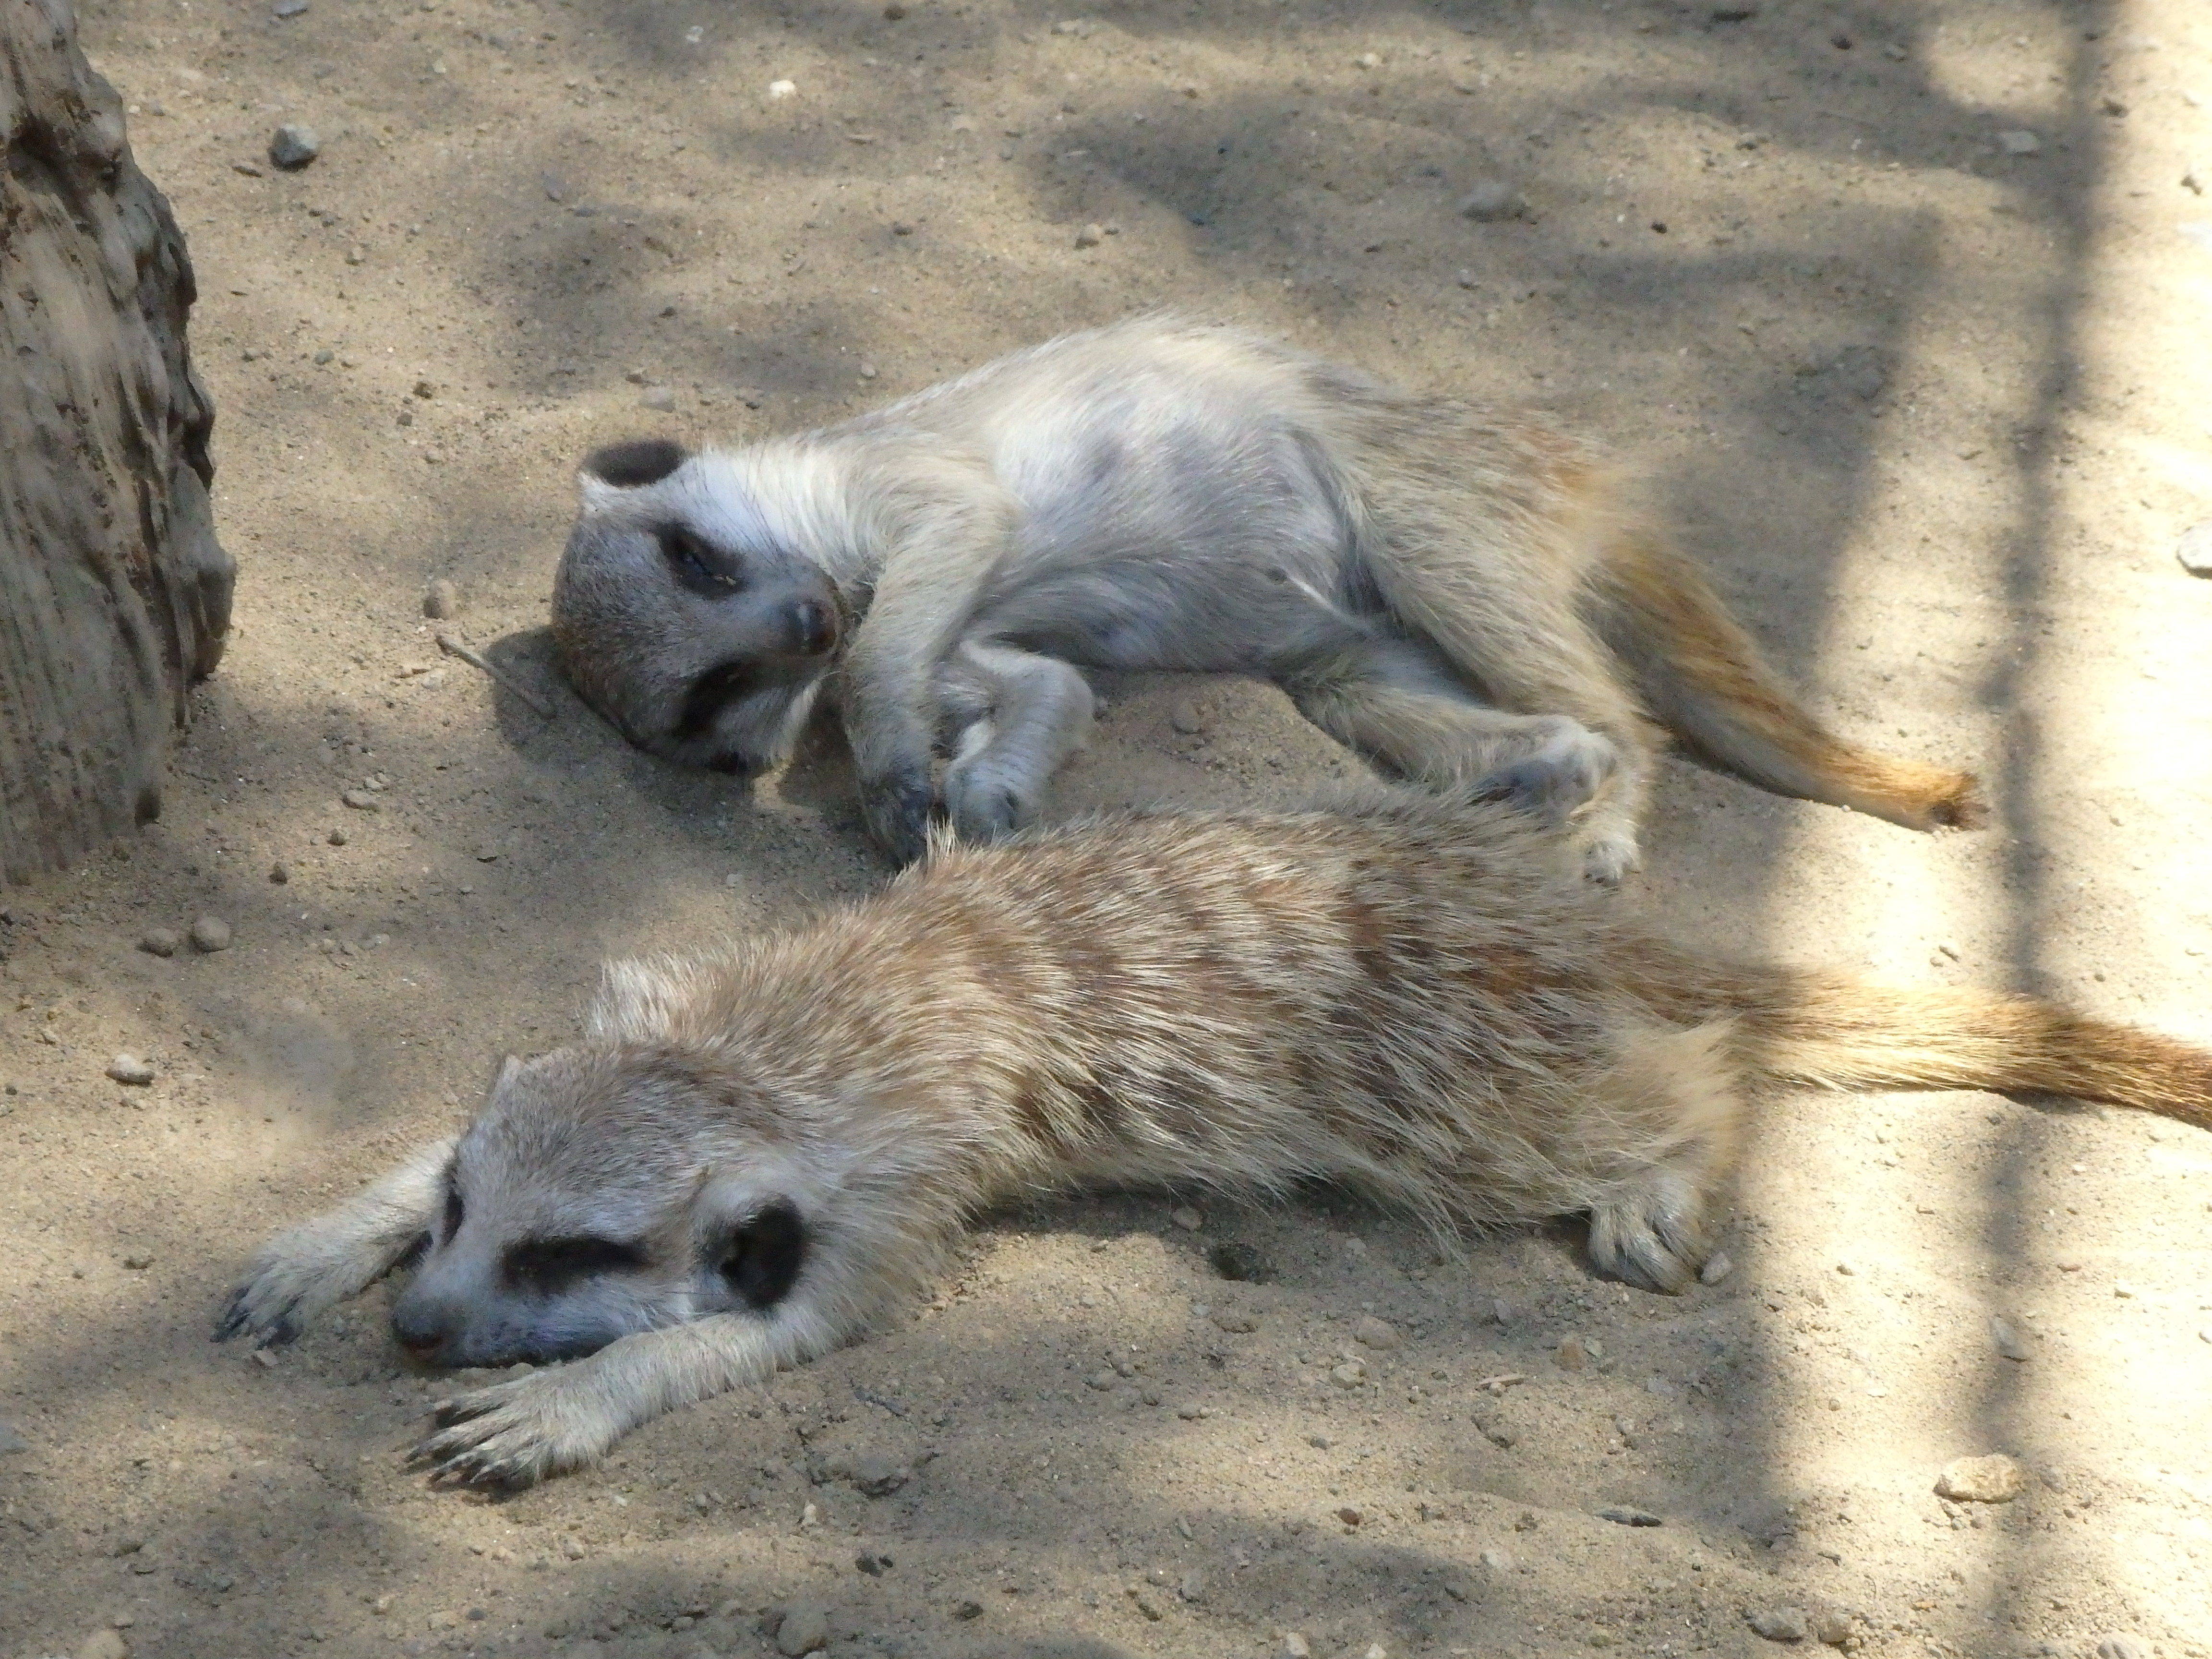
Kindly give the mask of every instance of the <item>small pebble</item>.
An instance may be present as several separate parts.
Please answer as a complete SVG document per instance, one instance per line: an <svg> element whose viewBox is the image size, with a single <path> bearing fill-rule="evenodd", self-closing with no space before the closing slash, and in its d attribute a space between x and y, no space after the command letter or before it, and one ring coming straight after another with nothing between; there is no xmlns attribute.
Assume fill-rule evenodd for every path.
<svg viewBox="0 0 2212 1659"><path fill-rule="evenodd" d="M1510 1571L1513 1565L1512 1557L1506 1552L1494 1548L1482 1550L1478 1558L1479 1563L1486 1568L1497 1572Z"/></svg>
<svg viewBox="0 0 2212 1659"><path fill-rule="evenodd" d="M1207 1253L1207 1259L1215 1272L1224 1279L1241 1282L1265 1282L1275 1278L1273 1267L1266 1256L1250 1246L1234 1241L1224 1241L1213 1245Z"/></svg>
<svg viewBox="0 0 2212 1659"><path fill-rule="evenodd" d="M425 590L422 605L422 614L431 619L453 619L458 616L459 610L459 599L456 585L447 579L439 579L431 582Z"/></svg>
<svg viewBox="0 0 2212 1659"><path fill-rule="evenodd" d="M1400 1334L1393 1325L1372 1315L1364 1315L1355 1322L1352 1331L1353 1339L1363 1346L1377 1350L1391 1350L1399 1346L1401 1340Z"/></svg>
<svg viewBox="0 0 2212 1659"><path fill-rule="evenodd" d="M343 847L348 844L349 837L344 829L334 827L327 834L326 840L328 844L334 847Z"/></svg>
<svg viewBox="0 0 2212 1659"><path fill-rule="evenodd" d="M1087 1386L1100 1392L1109 1391L1115 1388L1119 1379L1114 1370L1107 1370L1092 1374L1085 1379Z"/></svg>
<svg viewBox="0 0 2212 1659"><path fill-rule="evenodd" d="M161 957L173 957L182 942L179 935L171 928L157 927L147 931L140 939L137 948L143 951Z"/></svg>
<svg viewBox="0 0 2212 1659"><path fill-rule="evenodd" d="M581 1540L572 1534L563 1534L559 1546L560 1553L566 1559L573 1561L585 1559L586 1547Z"/></svg>
<svg viewBox="0 0 2212 1659"><path fill-rule="evenodd" d="M851 1477L853 1486L866 1496L875 1498L889 1496L907 1484L911 1473L894 1459L881 1454L865 1454L854 1462Z"/></svg>
<svg viewBox="0 0 2212 1659"><path fill-rule="evenodd" d="M1219 1329L1232 1334L1247 1334L1258 1329L1258 1320L1252 1314L1239 1310L1216 1308L1210 1316L1212 1322Z"/></svg>
<svg viewBox="0 0 2212 1659"><path fill-rule="evenodd" d="M1195 702L1187 698L1176 702L1171 708L1169 717L1170 726L1175 732L1187 735L1197 734L1204 730L1204 720Z"/></svg>
<svg viewBox="0 0 2212 1659"><path fill-rule="evenodd" d="M288 884L290 878L289 866L282 860L272 862L268 873L268 879L274 884Z"/></svg>
<svg viewBox="0 0 2212 1659"><path fill-rule="evenodd" d="M228 923L217 917L204 916L194 921L190 929L191 942L197 950L204 953L218 952L229 947L233 939L233 930Z"/></svg>
<svg viewBox="0 0 2212 1659"><path fill-rule="evenodd" d="M131 1650L126 1640L119 1630L110 1627L97 1631L84 1639L74 1650L73 1659L129 1659Z"/></svg>
<svg viewBox="0 0 2212 1659"><path fill-rule="evenodd" d="M783 100L795 95L797 89L795 82L788 79L776 79L770 82L768 88L768 94L771 100Z"/></svg>
<svg viewBox="0 0 2212 1659"><path fill-rule="evenodd" d="M1586 1366L1589 1358L1588 1350L1580 1338L1571 1335L1560 1340L1555 1353L1556 1362L1561 1369L1571 1371L1580 1371Z"/></svg>
<svg viewBox="0 0 2212 1659"><path fill-rule="evenodd" d="M2019 1496L2025 1487L2025 1472L2015 1460L2001 1453L1986 1455L1963 1457L1953 1461L1942 1470L1934 1488L1939 1496L1956 1501L1992 1504L2008 1502Z"/></svg>
<svg viewBox="0 0 2212 1659"><path fill-rule="evenodd" d="M1734 1270L1735 1265L1729 1255L1725 1250L1715 1252L1705 1262L1699 1271L1698 1277L1701 1283L1709 1285L1717 1285L1728 1278Z"/></svg>
<svg viewBox="0 0 2212 1659"><path fill-rule="evenodd" d="M2099 1639L2094 1650L2098 1659L2151 1659L2151 1650L2139 1638L2130 1634L2116 1634Z"/></svg>
<svg viewBox="0 0 2212 1659"><path fill-rule="evenodd" d="M895 1564L891 1557L872 1552L864 1552L855 1558L854 1565L857 1570L871 1577L880 1577L892 1569Z"/></svg>
<svg viewBox="0 0 2212 1659"><path fill-rule="evenodd" d="M1525 211L1527 204L1520 191L1510 181L1499 178L1479 181L1460 198L1456 210L1462 216L1478 222L1496 222L1518 217Z"/></svg>
<svg viewBox="0 0 2212 1659"><path fill-rule="evenodd" d="M777 1652L791 1659L825 1649L830 1641L827 1612L823 1607L811 1603L795 1603L785 1610L775 1631L775 1644Z"/></svg>
<svg viewBox="0 0 2212 1659"><path fill-rule="evenodd" d="M1206 1598L1207 1589L1207 1580L1202 1570L1193 1569L1182 1574L1178 1588L1184 1601L1194 1604L1202 1602Z"/></svg>
<svg viewBox="0 0 2212 1659"><path fill-rule="evenodd" d="M1146 1620L1154 1622L1163 1621L1166 1616L1166 1605L1150 1590L1139 1589L1133 1598L1135 1606Z"/></svg>
<svg viewBox="0 0 2212 1659"><path fill-rule="evenodd" d="M151 1254L134 1254L123 1256L123 1265L126 1270L143 1271L150 1267L156 1258Z"/></svg>
<svg viewBox="0 0 2212 1659"><path fill-rule="evenodd" d="M2020 156L2039 154L2042 147L2038 134L2027 130L2009 130L1997 133L1997 143L2003 154Z"/></svg>
<svg viewBox="0 0 2212 1659"><path fill-rule="evenodd" d="M1608 1505L1597 1511L1599 1517L1621 1525L1641 1528L1658 1527L1663 1525L1663 1517L1649 1510L1633 1505Z"/></svg>
<svg viewBox="0 0 2212 1659"><path fill-rule="evenodd" d="M117 1083L131 1086L144 1086L152 1084L155 1074L154 1066L137 1056L126 1053L115 1054L106 1068L106 1075Z"/></svg>
<svg viewBox="0 0 2212 1659"><path fill-rule="evenodd" d="M309 9L308 0L276 0L271 12L278 20L285 20L305 14Z"/></svg>
<svg viewBox="0 0 2212 1659"><path fill-rule="evenodd" d="M19 1454L29 1450L31 1443L12 1424L0 1419L0 1455Z"/></svg>
<svg viewBox="0 0 2212 1659"><path fill-rule="evenodd" d="M1303 1633L1294 1631L1287 1631L1283 1633L1281 1651L1282 1659L1310 1659L1312 1650L1307 1638Z"/></svg>
<svg viewBox="0 0 2212 1659"><path fill-rule="evenodd" d="M380 804L372 793L360 788L350 788L342 792L340 798L343 805L350 809L365 812L380 812Z"/></svg>
<svg viewBox="0 0 2212 1659"><path fill-rule="evenodd" d="M1204 1226L1203 1216L1194 1208L1185 1205L1177 1208L1172 1212L1170 1218L1176 1226L1183 1230L1196 1231Z"/></svg>
<svg viewBox="0 0 2212 1659"><path fill-rule="evenodd" d="M1747 1613L1746 1620L1755 1633L1769 1641L1790 1644L1804 1642L1810 1633L1808 1617L1802 1609L1792 1607L1774 1607L1753 1610Z"/></svg>
<svg viewBox="0 0 2212 1659"><path fill-rule="evenodd" d="M2178 556L2184 568L2192 574L2201 577L2212 577L2212 520L2191 526L2182 534L2178 545Z"/></svg>
<svg viewBox="0 0 2212 1659"><path fill-rule="evenodd" d="M1348 1528L1358 1528L1364 1521L1364 1513L1358 1507L1351 1505L1342 1505L1334 1511L1335 1517Z"/></svg>
<svg viewBox="0 0 2212 1659"><path fill-rule="evenodd" d="M1098 246L1103 239L1104 233L1102 225L1094 222L1085 224L1076 234L1073 245L1079 249L1087 249Z"/></svg>
<svg viewBox="0 0 2212 1659"><path fill-rule="evenodd" d="M2008 1360L2025 1363L2033 1357L2031 1348L2014 1328L2001 1317L1992 1316L1990 1321L1990 1328L1994 1344L2000 1355Z"/></svg>
<svg viewBox="0 0 2212 1659"><path fill-rule="evenodd" d="M313 129L300 124L287 123L276 128L270 140L268 151L270 161L278 167L289 171L305 167L319 155L322 148L321 140Z"/></svg>
<svg viewBox="0 0 2212 1659"><path fill-rule="evenodd" d="M1330 1378L1340 1388L1350 1389L1360 1387L1365 1380L1367 1369L1364 1362L1357 1359L1350 1359L1335 1365L1329 1372Z"/></svg>

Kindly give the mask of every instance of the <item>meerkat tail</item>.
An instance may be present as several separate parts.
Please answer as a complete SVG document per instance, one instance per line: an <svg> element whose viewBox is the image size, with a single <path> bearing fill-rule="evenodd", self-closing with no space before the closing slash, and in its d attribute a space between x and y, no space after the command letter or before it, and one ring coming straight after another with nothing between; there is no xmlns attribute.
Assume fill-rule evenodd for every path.
<svg viewBox="0 0 2212 1659"><path fill-rule="evenodd" d="M1607 638L1637 671L1639 689L1660 721L1705 757L1777 793L1856 810L1916 830L1976 827L1985 815L1974 775L1867 750L1831 734L1802 707L1765 663L1754 641L1727 612L1698 568L1649 527L1629 526L1612 536L1596 577L1609 608Z"/></svg>
<svg viewBox="0 0 2212 1659"><path fill-rule="evenodd" d="M1711 969L1675 958L1672 973L1662 966L1656 979L1682 1001L1668 1011L1677 1015L1733 1015L1735 1051L1747 1068L1774 1079L1830 1088L1966 1089L2049 1094L2127 1107L2212 1128L2212 1052L2167 1036L2083 1016L2038 998L1968 989L1873 986L1843 975L1774 968Z"/></svg>

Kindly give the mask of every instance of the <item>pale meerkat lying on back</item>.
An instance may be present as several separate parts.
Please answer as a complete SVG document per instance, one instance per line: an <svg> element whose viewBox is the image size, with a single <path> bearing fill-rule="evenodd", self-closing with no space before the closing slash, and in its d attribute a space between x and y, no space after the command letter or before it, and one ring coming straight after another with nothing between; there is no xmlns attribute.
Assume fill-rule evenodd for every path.
<svg viewBox="0 0 2212 1659"><path fill-rule="evenodd" d="M1648 935L1581 876L1564 839L1511 809L1395 791L1304 812L1145 817L1027 834L985 849L940 845L881 895L708 958L611 966L582 1044L503 1066L475 1121L342 1207L277 1237L251 1265L216 1333L274 1343L412 1255L417 1263L391 1316L397 1340L421 1359L458 1367L574 1359L446 1402L419 1454L450 1479L517 1484L590 1462L641 1422L848 1343L926 1285L967 1218L1007 1196L1095 1182L1184 1183L1269 1194L1309 1177L1354 1184L1425 1218L1440 1234L1586 1212L1595 1266L1641 1285L1682 1289L1708 1255L1708 1213L1741 1140L1748 1087L1771 1079L1831 1086L2039 1091L2117 1103L2212 1127L2212 1054L2025 999L1962 990L1876 989L1837 975L1705 960Z"/></svg>
<svg viewBox="0 0 2212 1659"><path fill-rule="evenodd" d="M694 455L663 441L617 445L591 456L551 602L555 637L572 684L635 744L676 759L750 775L783 757L825 685L838 698L872 830L902 860L917 855L938 799L933 746L949 750L941 805L963 837L984 840L1031 821L1048 779L1088 730L1093 699L1079 668L1227 672L1275 681L1310 720L1392 775L1451 789L1483 776L1591 805L1582 832L1590 875L1611 882L1632 866L1660 730L1772 791L1852 807L1915 829L1972 823L1981 813L1971 775L1869 753L1830 735L1784 690L1698 573L1625 497L1590 449L1536 416L1404 392L1251 335L1153 317L1061 337L852 421L805 434Z"/></svg>

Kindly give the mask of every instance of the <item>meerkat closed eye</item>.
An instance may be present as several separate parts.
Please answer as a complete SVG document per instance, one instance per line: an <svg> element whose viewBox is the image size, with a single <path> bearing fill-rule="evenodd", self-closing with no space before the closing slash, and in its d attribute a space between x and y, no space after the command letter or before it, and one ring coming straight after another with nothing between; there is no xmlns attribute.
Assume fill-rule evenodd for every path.
<svg viewBox="0 0 2212 1659"><path fill-rule="evenodd" d="M1079 668L1222 672L1273 680L1312 721L1391 775L1451 790L1486 775L1556 816L1579 815L1588 873L1609 882L1632 866L1661 729L1761 786L1925 829L1974 823L1981 811L1970 775L1866 752L1829 734L1779 684L1699 574L1626 498L1589 448L1541 420L1449 398L1412 396L1247 334L1149 318L1058 339L853 421L802 435L694 455L663 441L615 445L583 464L580 507L553 588L552 623L565 669L580 693L635 743L675 759L749 775L785 755L824 684L835 685L872 831L901 860L915 857L938 804L963 838L987 839L1030 821L1048 778L1086 733L1093 705ZM939 786L931 767L937 747L952 754Z"/></svg>
<svg viewBox="0 0 2212 1659"><path fill-rule="evenodd" d="M276 1237L249 1269L217 1332L272 1342L416 1252L392 1318L396 1339L422 1359L453 1365L574 1360L447 1403L421 1454L450 1478L518 1483L591 1461L638 1423L847 1343L928 1282L966 1218L1006 1195L1091 1182L1198 1183L1266 1194L1309 1177L1353 1183L1425 1217L1440 1234L1583 1212L1598 1269L1654 1289L1684 1288L1708 1252L1707 1209L1736 1155L1750 1086L1773 1079L1834 1087L1978 1088L2075 1094L2212 1125L2212 1054L2021 999L1967 991L1879 989L1828 975L1703 960L1647 935L1582 878L1562 840L1507 807L1391 791L1303 813L1155 816L1028 834L986 849L943 845L878 896L711 958L611 967L582 1044L503 1067L476 1121L345 1206Z"/></svg>

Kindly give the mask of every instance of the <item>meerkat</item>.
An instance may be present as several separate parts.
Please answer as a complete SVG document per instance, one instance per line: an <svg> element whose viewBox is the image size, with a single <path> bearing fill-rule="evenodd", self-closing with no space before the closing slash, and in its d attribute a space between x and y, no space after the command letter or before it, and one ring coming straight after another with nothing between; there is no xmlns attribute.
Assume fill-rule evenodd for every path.
<svg viewBox="0 0 2212 1659"><path fill-rule="evenodd" d="M695 454L660 440L614 445L588 457L550 607L559 657L578 692L635 744L674 759L751 775L783 757L826 686L849 737L868 825L901 862L916 855L939 806L964 838L985 840L1032 821L1048 779L1089 729L1093 698L1081 668L1217 672L1270 679L1316 724L1392 776L1450 789L1486 775L1589 805L1581 829L1588 874L1610 883L1631 867L1662 726L1698 753L1775 792L1850 807L1918 830L1974 823L1982 812L1972 775L1869 752L1828 733L1783 687L1708 586L1588 446L1538 416L1405 392L1248 333L1153 316L1054 340L854 420L803 434Z"/></svg>
<svg viewBox="0 0 2212 1659"><path fill-rule="evenodd" d="M502 1066L477 1117L346 1206L276 1237L248 1268L216 1331L275 1343L404 1260L416 1265L390 1316L398 1343L422 1362L456 1367L573 1360L444 1402L419 1454L446 1479L515 1485L591 1462L641 1422L850 1342L927 1284L969 1218L1008 1196L1097 1182L1195 1184L1266 1196L1310 1178L1359 1187L1427 1220L1440 1237L1580 1212L1597 1270L1657 1291L1686 1288L1711 1249L1709 1215L1741 1144L1756 1084L2045 1091L2113 1103L2212 1127L2212 1054L2024 998L1954 989L1881 989L1826 973L1712 961L1648 934L1584 878L1567 837L1511 806L1380 788L1321 810L1134 817L963 847L948 836L880 895L708 957L611 965L580 1044Z"/></svg>

